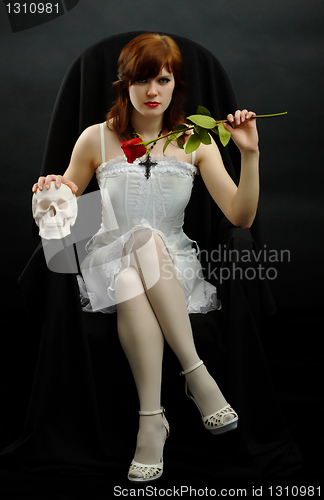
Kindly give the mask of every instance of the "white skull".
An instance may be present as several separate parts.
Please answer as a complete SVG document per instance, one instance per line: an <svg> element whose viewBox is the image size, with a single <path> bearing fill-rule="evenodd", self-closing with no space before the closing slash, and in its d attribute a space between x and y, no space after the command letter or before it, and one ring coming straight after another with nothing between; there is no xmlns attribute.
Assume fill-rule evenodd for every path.
<svg viewBox="0 0 324 500"><path fill-rule="evenodd" d="M34 219L39 228L39 233L42 238L47 240L52 239L60 239L65 237L71 233L70 226L74 225L77 215L77 201L75 196L67 185L61 184L60 188L55 188L55 183L53 180L49 189L44 188L41 192L38 188L32 199L32 210Z"/></svg>

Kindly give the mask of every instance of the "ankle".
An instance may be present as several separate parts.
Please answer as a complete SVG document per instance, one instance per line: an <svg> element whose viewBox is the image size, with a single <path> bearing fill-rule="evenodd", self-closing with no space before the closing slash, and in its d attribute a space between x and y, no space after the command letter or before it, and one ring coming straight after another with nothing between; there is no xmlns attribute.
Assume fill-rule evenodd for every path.
<svg viewBox="0 0 324 500"><path fill-rule="evenodd" d="M215 381L211 376L204 365L199 368L199 373L195 371L190 373L185 376L187 384L189 391L194 393L198 392L202 396L207 396L216 391L218 391L218 387Z"/></svg>
<svg viewBox="0 0 324 500"><path fill-rule="evenodd" d="M136 449L134 459L138 462L146 464L152 464L157 463L160 461L163 444L166 438L166 430L163 424L162 415L155 415L153 416L140 416L139 429L137 437Z"/></svg>
<svg viewBox="0 0 324 500"><path fill-rule="evenodd" d="M201 366L204 365L203 361L197 356L193 357L195 358L191 358L183 363L182 362L183 371L180 372L180 375L187 375L187 371L189 375L190 372L191 373L197 369Z"/></svg>
<svg viewBox="0 0 324 500"><path fill-rule="evenodd" d="M186 375L187 386L189 391L192 395L205 416L221 409L227 405L227 402L214 379L209 373L205 366L202 366Z"/></svg>
<svg viewBox="0 0 324 500"><path fill-rule="evenodd" d="M162 414L158 414L156 415L140 415L139 420L139 430L153 431L158 429L164 427L163 425Z"/></svg>

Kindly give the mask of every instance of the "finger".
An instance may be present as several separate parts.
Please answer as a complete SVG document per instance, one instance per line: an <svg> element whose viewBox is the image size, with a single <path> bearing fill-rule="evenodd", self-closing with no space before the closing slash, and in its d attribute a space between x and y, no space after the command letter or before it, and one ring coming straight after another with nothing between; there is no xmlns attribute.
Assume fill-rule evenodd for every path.
<svg viewBox="0 0 324 500"><path fill-rule="evenodd" d="M246 119L247 113L248 115L248 111L249 110L245 109L241 111L241 123L243 123Z"/></svg>
<svg viewBox="0 0 324 500"><path fill-rule="evenodd" d="M44 190L43 189L43 187L45 182L45 178L46 177L43 176L39 177L38 181L36 185L37 185L40 191ZM37 191L37 186L36 189Z"/></svg>
<svg viewBox="0 0 324 500"><path fill-rule="evenodd" d="M62 175L57 175L51 174L46 177L46 181L45 185L47 189L49 189L51 184L51 182L55 181L55 186L58 190L60 188L62 184L64 184L68 186L73 192L77 186L68 179L63 177Z"/></svg>
<svg viewBox="0 0 324 500"><path fill-rule="evenodd" d="M240 118L239 116L240 121L239 124L244 123L246 119L248 112L248 111L249 110L245 109L241 111L240 112Z"/></svg>
<svg viewBox="0 0 324 500"><path fill-rule="evenodd" d="M63 182L63 177L60 175L56 175L54 180L55 182L55 186L57 189L61 187L61 185Z"/></svg>
<svg viewBox="0 0 324 500"><path fill-rule="evenodd" d="M46 189L50 189L51 183L51 182L55 181L58 188L59 186L60 188L61 183L59 179L62 176L53 175L55 174L50 174L45 177L43 176L39 177L38 181L39 182L32 187L34 188L35 186L37 191L37 185L39 189L41 192L45 186Z"/></svg>
<svg viewBox="0 0 324 500"><path fill-rule="evenodd" d="M240 110L237 110L235 113L235 124L238 125L240 124Z"/></svg>
<svg viewBox="0 0 324 500"><path fill-rule="evenodd" d="M247 119L249 119L253 117L254 116L256 116L256 113L251 111L247 111L246 118Z"/></svg>
<svg viewBox="0 0 324 500"><path fill-rule="evenodd" d="M234 117L233 114L228 114L227 116L227 120L231 123L235 122L234 121Z"/></svg>
<svg viewBox="0 0 324 500"><path fill-rule="evenodd" d="M78 190L78 186L73 182L66 178L62 177L60 182L68 186L71 190L74 195Z"/></svg>
<svg viewBox="0 0 324 500"><path fill-rule="evenodd" d="M38 188L41 192L42 191L44 187L44 185L47 190L51 188L51 182L55 181L55 186L58 190L60 188L62 184L64 184L68 186L71 190L74 195L78 190L78 186L74 183L68 179L60 175L58 175L50 174L45 177L43 176L39 177L38 182L33 185L32 190L35 194Z"/></svg>
<svg viewBox="0 0 324 500"><path fill-rule="evenodd" d="M57 178L60 177L53 174L50 174L45 177L45 180L44 185L46 189L50 189L51 185L52 180L53 181L57 182ZM60 186L60 183L59 184Z"/></svg>
<svg viewBox="0 0 324 500"><path fill-rule="evenodd" d="M71 183L72 187L71 187L73 194L77 194L76 193L78 190L78 186L72 182Z"/></svg>
<svg viewBox="0 0 324 500"><path fill-rule="evenodd" d="M234 122L236 126L240 125L245 122L246 113L248 112L247 109L243 109L242 111L239 109L235 111L235 122Z"/></svg>

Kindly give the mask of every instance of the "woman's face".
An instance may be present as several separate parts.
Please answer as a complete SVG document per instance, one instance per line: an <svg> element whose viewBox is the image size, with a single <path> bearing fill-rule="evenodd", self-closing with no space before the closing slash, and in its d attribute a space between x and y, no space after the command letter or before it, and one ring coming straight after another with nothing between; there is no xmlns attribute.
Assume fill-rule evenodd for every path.
<svg viewBox="0 0 324 500"><path fill-rule="evenodd" d="M143 79L139 78L136 82L129 87L129 94L132 105L137 112L146 117L156 117L161 114L163 114L170 104L175 84L175 81L172 73L170 74L164 67L159 74L155 78Z"/></svg>

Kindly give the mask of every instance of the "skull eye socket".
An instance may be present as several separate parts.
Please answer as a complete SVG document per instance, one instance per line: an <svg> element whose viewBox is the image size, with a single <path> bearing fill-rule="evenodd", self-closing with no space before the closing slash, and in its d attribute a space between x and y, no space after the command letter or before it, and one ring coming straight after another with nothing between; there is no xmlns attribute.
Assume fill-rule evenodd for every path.
<svg viewBox="0 0 324 500"><path fill-rule="evenodd" d="M59 200L57 204L59 209L62 210L67 210L69 207L69 202L65 200Z"/></svg>
<svg viewBox="0 0 324 500"><path fill-rule="evenodd" d="M45 211L49 209L50 205L50 202L47 200L43 200L39 202L39 207L40 209Z"/></svg>

